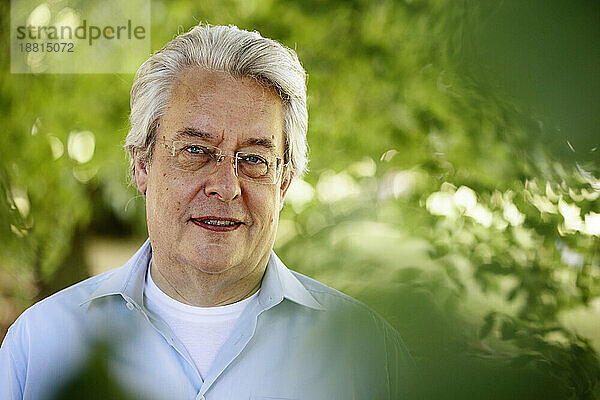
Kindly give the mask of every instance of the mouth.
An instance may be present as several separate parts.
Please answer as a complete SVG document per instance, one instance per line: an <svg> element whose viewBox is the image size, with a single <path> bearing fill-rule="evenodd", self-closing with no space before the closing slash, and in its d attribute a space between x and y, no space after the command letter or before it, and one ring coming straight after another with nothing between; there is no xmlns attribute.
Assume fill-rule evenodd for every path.
<svg viewBox="0 0 600 400"><path fill-rule="evenodd" d="M235 230L241 226L242 222L235 219L224 218L218 217L203 217L201 218L191 218L188 220L196 225L208 230L218 232L227 232Z"/></svg>

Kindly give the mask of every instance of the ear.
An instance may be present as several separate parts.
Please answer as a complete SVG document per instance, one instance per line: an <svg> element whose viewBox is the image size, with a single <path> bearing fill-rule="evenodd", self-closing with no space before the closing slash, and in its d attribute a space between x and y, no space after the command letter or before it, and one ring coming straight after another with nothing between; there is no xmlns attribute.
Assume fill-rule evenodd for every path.
<svg viewBox="0 0 600 400"><path fill-rule="evenodd" d="M142 160L137 152L134 156L134 172L135 182L136 186L141 193L145 195L146 194L148 177L147 164Z"/></svg>
<svg viewBox="0 0 600 400"><path fill-rule="evenodd" d="M283 208L284 202L285 197L293 179L294 175L294 173L286 168L286 169L283 174L281 183L280 188L280 210Z"/></svg>

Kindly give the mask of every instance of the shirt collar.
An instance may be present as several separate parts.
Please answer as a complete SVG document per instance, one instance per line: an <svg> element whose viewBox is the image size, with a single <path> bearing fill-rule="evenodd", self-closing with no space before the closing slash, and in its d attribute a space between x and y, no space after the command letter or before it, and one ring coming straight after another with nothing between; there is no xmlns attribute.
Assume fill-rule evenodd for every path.
<svg viewBox="0 0 600 400"><path fill-rule="evenodd" d="M283 263L272 250L262 282L258 301L265 307L269 307L279 303L285 298L301 305L318 310L324 310L324 308Z"/></svg>
<svg viewBox="0 0 600 400"><path fill-rule="evenodd" d="M149 238L129 260L125 265L104 281L100 285L92 294L80 304L84 305L99 298L111 295L121 295L126 301L135 303L139 307L143 307L143 293L146 273L152 253ZM324 310L324 308L282 262L272 250L262 282L258 300L264 306L269 308L280 302L285 298L301 305L318 310Z"/></svg>
<svg viewBox="0 0 600 400"><path fill-rule="evenodd" d="M143 293L145 281L145 276L151 256L151 250L150 241L148 238L137 252L129 259L125 265L100 284L98 288L87 298L80 304L83 305L99 298L111 295L121 295L127 302L132 302L141 307L143 304Z"/></svg>

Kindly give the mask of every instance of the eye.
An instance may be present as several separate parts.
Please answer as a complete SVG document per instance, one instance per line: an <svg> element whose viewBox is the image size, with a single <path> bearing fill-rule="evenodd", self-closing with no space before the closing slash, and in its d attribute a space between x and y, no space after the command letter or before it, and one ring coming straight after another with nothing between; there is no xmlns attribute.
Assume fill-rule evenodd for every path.
<svg viewBox="0 0 600 400"><path fill-rule="evenodd" d="M184 151L192 155L196 155L209 154L209 150L206 147L198 145L187 145L182 148L182 151Z"/></svg>
<svg viewBox="0 0 600 400"><path fill-rule="evenodd" d="M263 164L267 164L267 163L266 159L262 156L254 154L247 154L243 155L240 155L241 160L250 164L258 164L256 165Z"/></svg>

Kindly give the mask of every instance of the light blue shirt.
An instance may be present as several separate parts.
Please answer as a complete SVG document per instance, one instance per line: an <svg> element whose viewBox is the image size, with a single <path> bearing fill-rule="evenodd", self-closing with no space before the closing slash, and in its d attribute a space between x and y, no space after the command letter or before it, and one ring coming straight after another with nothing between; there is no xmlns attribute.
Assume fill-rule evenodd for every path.
<svg viewBox="0 0 600 400"><path fill-rule="evenodd" d="M274 399L335 399L394 400L403 398L413 370L412 361L397 332L378 315L361 303L312 279L290 270L272 252L262 283L258 299L244 311L232 333L220 350L205 380L201 378L185 348L164 322L148 311L144 304L144 281L151 254L151 244L147 241L124 266L83 281L51 296L26 310L9 329L0 349L0 400L44 400L82 368L95 342L108 340L113 350L108 360L109 369L115 382L128 390L134 399L204 399L209 400Z"/></svg>

